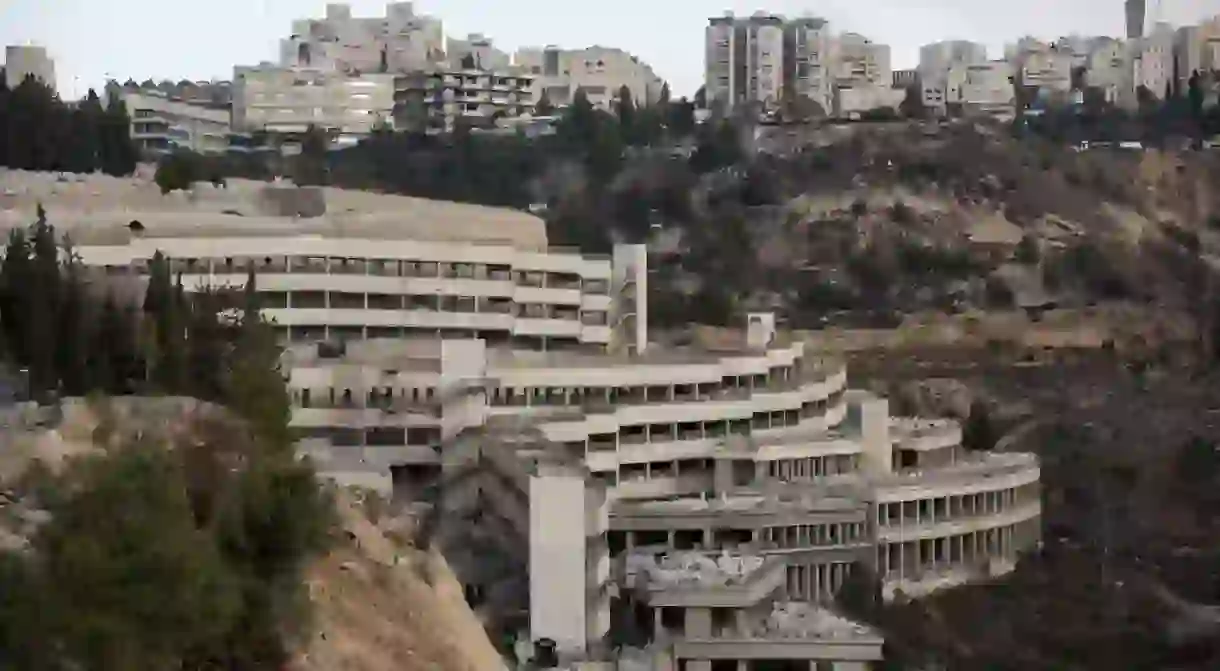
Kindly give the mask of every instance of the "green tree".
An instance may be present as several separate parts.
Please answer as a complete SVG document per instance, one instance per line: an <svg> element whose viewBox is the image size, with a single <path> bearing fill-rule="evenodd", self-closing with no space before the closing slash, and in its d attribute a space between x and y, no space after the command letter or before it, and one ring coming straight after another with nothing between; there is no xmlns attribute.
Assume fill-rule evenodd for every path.
<svg viewBox="0 0 1220 671"><path fill-rule="evenodd" d="M633 140L637 135L636 120L637 112L630 88L624 85L619 88L615 105L615 109L623 137L627 139L629 143L634 144Z"/></svg>
<svg viewBox="0 0 1220 671"><path fill-rule="evenodd" d="M131 121L124 103L119 96L113 96L109 101L99 126L100 167L104 173L114 176L124 176L132 174L135 170L138 158L136 148L131 139Z"/></svg>
<svg viewBox="0 0 1220 671"><path fill-rule="evenodd" d="M971 403L969 415L964 424L962 432L962 444L966 449L974 451L984 451L992 449L997 441L999 436L993 424L989 407L984 401L977 399Z"/></svg>
<svg viewBox="0 0 1220 671"><path fill-rule="evenodd" d="M74 466L64 480L69 486L65 498L48 506L51 522L33 540L40 566L37 575L39 615L46 630L25 644L53 649L68 663L55 668L86 668L101 671L154 671L179 667L185 650L211 645L225 633L238 612L238 584L228 572L207 529L196 529L182 483L181 465L163 445L134 444L109 455L89 458Z"/></svg>
<svg viewBox="0 0 1220 671"><path fill-rule="evenodd" d="M175 190L189 190L195 182L204 180L203 167L200 157L192 152L181 150L176 150L165 155L160 159L154 176L154 180L163 195Z"/></svg>
<svg viewBox="0 0 1220 671"><path fill-rule="evenodd" d="M548 116L554 113L555 109L551 101L548 93L546 89L543 89L535 106L534 110L534 114L538 116Z"/></svg>
<svg viewBox="0 0 1220 671"><path fill-rule="evenodd" d="M301 141L301 153L295 157L293 174L295 182L300 185L325 185L328 181L327 155L330 142L325 130L310 124Z"/></svg>

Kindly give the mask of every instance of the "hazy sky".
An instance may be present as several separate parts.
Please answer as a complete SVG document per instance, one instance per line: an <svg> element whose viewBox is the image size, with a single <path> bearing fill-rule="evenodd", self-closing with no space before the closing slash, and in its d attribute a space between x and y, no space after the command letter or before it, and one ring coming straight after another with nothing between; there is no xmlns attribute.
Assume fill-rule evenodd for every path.
<svg viewBox="0 0 1220 671"><path fill-rule="evenodd" d="M892 47L894 68L915 66L919 45L946 38L967 38L986 43L997 57L1004 43L1026 34L1050 38L1071 33L1120 35L1123 31L1122 0L1025 0L1016 3L997 0L604 0L598 3L566 0L416 0L417 11L441 17L450 36L482 31L508 52L519 46L556 44L570 48L598 44L623 48L645 59L669 82L675 95L691 95L702 81L703 37L707 17L732 9L741 15L757 8L794 15L806 12L829 19L838 31L855 30ZM59 88L68 97L100 84L109 76L142 80L231 78L233 65L276 59L278 39L288 36L292 18L324 15L324 0L0 0L0 44L43 44L56 59ZM1204 16L1220 13L1220 0L1160 0L1160 19L1178 24L1191 23ZM356 16L380 16L384 1L356 0L350 3ZM1158 0L1148 0L1150 16Z"/></svg>

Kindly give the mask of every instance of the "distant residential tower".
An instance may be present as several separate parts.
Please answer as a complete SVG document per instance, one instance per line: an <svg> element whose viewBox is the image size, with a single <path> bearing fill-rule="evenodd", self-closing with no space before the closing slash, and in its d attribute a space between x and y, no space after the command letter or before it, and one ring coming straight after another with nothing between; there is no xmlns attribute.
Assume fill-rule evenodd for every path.
<svg viewBox="0 0 1220 671"><path fill-rule="evenodd" d="M1146 10L1146 0L1125 0L1126 39L1136 39L1142 37L1144 33Z"/></svg>

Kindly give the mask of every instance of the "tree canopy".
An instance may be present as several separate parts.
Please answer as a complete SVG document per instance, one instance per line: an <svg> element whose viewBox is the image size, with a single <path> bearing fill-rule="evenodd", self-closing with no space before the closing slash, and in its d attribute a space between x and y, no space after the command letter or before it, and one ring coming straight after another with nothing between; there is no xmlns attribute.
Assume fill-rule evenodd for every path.
<svg viewBox="0 0 1220 671"><path fill-rule="evenodd" d="M129 175L134 171L138 154L130 138L130 119L122 102L114 98L104 109L98 95L91 89L83 101L73 107L63 103L52 90L31 76L11 90L0 80L0 166L28 170L43 170L85 173L100 171L116 176Z"/></svg>

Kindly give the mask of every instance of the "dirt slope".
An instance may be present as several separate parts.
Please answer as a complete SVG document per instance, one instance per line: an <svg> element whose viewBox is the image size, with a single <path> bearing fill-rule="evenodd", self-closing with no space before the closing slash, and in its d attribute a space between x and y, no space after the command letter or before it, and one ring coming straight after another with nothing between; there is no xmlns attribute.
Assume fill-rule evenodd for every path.
<svg viewBox="0 0 1220 671"><path fill-rule="evenodd" d="M491 644L481 624L464 600L461 586L440 554L397 546L383 530L369 521L346 492L338 498L343 527L352 540L317 564L311 572L311 597L316 607L315 634L293 671L413 671L417 669L448 671L502 671L506 665Z"/></svg>

